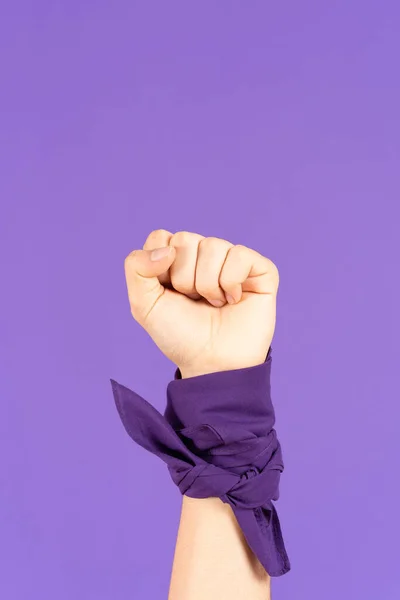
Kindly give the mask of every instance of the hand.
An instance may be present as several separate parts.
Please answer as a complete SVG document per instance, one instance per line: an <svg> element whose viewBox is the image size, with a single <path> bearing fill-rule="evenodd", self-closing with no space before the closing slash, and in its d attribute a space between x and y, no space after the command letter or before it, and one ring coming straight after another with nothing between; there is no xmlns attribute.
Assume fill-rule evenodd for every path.
<svg viewBox="0 0 400 600"><path fill-rule="evenodd" d="M263 363L274 335L276 316L276 300L279 282L279 272L273 262L256 251L241 245L235 245L225 240L182 231L173 234L165 230L154 230L148 237L142 250L135 250L126 257L124 265L130 306L133 317L148 333L159 348L180 370L184 378L217 371L243 368ZM152 261L152 250L164 248L166 255Z"/></svg>

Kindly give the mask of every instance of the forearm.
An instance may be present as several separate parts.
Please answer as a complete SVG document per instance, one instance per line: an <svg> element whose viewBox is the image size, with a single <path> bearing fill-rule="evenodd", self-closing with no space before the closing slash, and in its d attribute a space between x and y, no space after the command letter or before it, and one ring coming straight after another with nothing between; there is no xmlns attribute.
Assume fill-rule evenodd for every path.
<svg viewBox="0 0 400 600"><path fill-rule="evenodd" d="M226 600L242 600L247 597L256 600L270 600L270 578L250 549L237 522L230 506L217 498L196 499L183 496L181 517L177 539L168 600Z"/></svg>
<svg viewBox="0 0 400 600"><path fill-rule="evenodd" d="M168 383L166 408L163 415L137 393L111 380L118 411L129 435L139 444L162 459L168 466L171 477L184 497L171 578L169 600L244 600L270 600L269 577L280 576L289 571L290 565L283 541L278 515L273 502L279 498L279 481L283 466L282 452L274 429L275 415L270 394L271 344L274 335L279 274L275 264L255 250L218 238L207 238L195 233L154 230L147 239L142 250L134 250L124 261L131 315L149 334L158 347L176 367L173 380Z"/></svg>

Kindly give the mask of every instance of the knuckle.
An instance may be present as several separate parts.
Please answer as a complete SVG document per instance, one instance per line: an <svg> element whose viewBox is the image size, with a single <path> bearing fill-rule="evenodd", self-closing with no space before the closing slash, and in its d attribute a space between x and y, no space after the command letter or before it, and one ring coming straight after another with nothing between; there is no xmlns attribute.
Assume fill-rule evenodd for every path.
<svg viewBox="0 0 400 600"><path fill-rule="evenodd" d="M160 238L165 238L165 237L170 235L170 232L164 229L156 229L151 231L147 238L147 241Z"/></svg>
<svg viewBox="0 0 400 600"><path fill-rule="evenodd" d="M236 244L234 247L234 249L238 252L247 252L248 250L248 248L244 245L240 244Z"/></svg>
<svg viewBox="0 0 400 600"><path fill-rule="evenodd" d="M216 237L210 236L211 237L206 237L201 240L200 243L203 246L213 246L218 244L222 241L220 239Z"/></svg>
<svg viewBox="0 0 400 600"><path fill-rule="evenodd" d="M230 243L220 238L213 236L209 236L211 237L205 237L200 240L199 246L203 249L205 248L207 251L215 249L218 250L225 247L225 246L229 247Z"/></svg>
<svg viewBox="0 0 400 600"><path fill-rule="evenodd" d="M231 247L229 251L230 256L234 256L234 260L240 260L238 261L246 260L246 256L247 256L249 252L249 248L241 244L236 244Z"/></svg>
<svg viewBox="0 0 400 600"><path fill-rule="evenodd" d="M153 236L163 234L169 234L170 232L168 230L161 228L157 229L155 229L151 231L149 235Z"/></svg>
<svg viewBox="0 0 400 600"><path fill-rule="evenodd" d="M171 242L175 245L183 245L187 244L190 240L192 236L191 232L185 231L179 231L172 235Z"/></svg>

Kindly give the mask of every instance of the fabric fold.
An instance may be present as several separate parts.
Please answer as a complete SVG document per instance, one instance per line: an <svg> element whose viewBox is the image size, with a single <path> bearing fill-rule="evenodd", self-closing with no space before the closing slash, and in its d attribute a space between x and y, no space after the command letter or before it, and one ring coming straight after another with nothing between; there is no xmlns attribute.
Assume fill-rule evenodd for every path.
<svg viewBox="0 0 400 600"><path fill-rule="evenodd" d="M270 391L271 347L263 364L245 368L211 373L183 379L178 368L167 387L167 404L163 415L137 393L112 379L110 380L117 409L126 431L134 441L163 460L167 465L172 479L182 494L195 498L218 497L230 505L249 545L270 576L281 576L290 570L290 563L285 547L278 515L273 501L279 499L279 479L284 467L281 449L274 427L275 417Z"/></svg>

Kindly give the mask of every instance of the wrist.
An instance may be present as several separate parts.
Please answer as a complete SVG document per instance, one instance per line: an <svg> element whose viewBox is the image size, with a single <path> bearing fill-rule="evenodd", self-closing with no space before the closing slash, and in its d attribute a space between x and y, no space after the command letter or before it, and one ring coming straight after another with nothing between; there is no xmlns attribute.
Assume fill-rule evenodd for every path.
<svg viewBox="0 0 400 600"><path fill-rule="evenodd" d="M194 365L178 366L182 379L185 379L198 376L205 375L210 373L226 371L245 368L259 365L265 362L267 351L262 356L254 357L250 357L246 360L241 359L237 360L232 359L228 362L224 362L208 365Z"/></svg>
<svg viewBox="0 0 400 600"><path fill-rule="evenodd" d="M214 372L219 372L227 369L217 366L208 366L210 367L202 366L190 366L186 367L179 367L180 372L183 380L192 377L208 374Z"/></svg>

